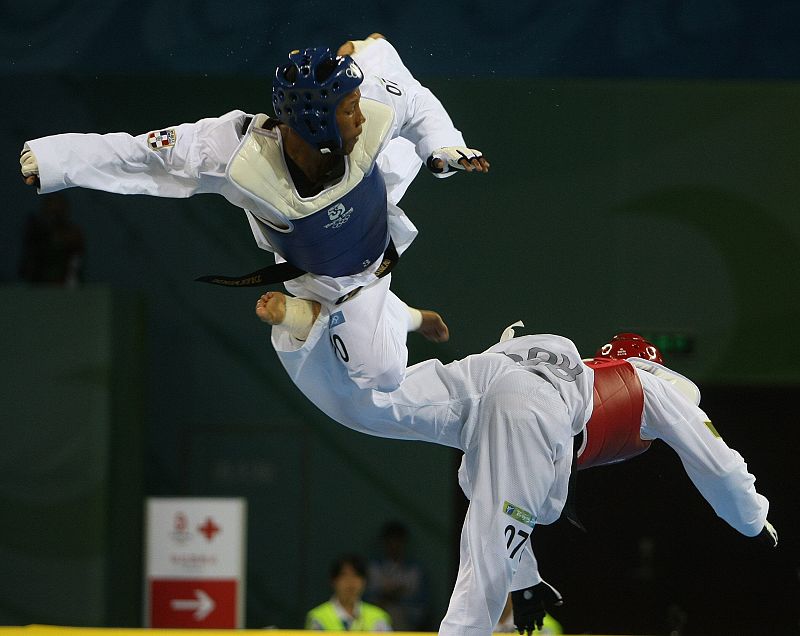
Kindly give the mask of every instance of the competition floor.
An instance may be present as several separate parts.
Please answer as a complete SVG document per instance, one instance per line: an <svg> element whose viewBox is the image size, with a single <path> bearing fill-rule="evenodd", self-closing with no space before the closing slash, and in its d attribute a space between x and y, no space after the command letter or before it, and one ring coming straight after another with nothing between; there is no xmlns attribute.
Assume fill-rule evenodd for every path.
<svg viewBox="0 0 800 636"><path fill-rule="evenodd" d="M237 634L257 634L261 636L309 636L309 632L301 630L218 630L212 629L194 630L172 629L84 628L37 625L31 625L23 627L0 627L0 636L146 636L213 636L217 634L229 634L233 631ZM433 633L397 632L392 632L392 636L433 636ZM339 635L343 636L348 635L352 636L352 632L325 632L334 636ZM615 636L608 634L596 634L593 636Z"/></svg>

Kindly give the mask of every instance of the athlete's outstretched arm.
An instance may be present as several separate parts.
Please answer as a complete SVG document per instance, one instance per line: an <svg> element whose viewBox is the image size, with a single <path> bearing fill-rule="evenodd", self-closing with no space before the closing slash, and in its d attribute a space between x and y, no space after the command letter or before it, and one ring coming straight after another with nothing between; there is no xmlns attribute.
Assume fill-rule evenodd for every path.
<svg viewBox="0 0 800 636"><path fill-rule="evenodd" d="M427 160L428 167L437 175L450 174L452 168L472 172L488 172L490 164L479 150L467 147L460 131L456 129L445 108L432 92L421 84L409 71L392 45L379 34L374 34L365 40L346 43L339 49L344 52L353 50L353 56L366 75L361 88L362 96L389 104L395 111L397 134L413 142L420 157Z"/></svg>
<svg viewBox="0 0 800 636"><path fill-rule="evenodd" d="M22 174L27 184L37 186L40 193L48 193L71 187L81 187L123 194L145 194L154 196L182 198L203 192L217 192L223 186L227 162L238 144L247 115L241 111L233 111L223 116L156 130L134 136L126 133L66 133L30 140L23 147L20 160Z"/></svg>
<svg viewBox="0 0 800 636"><path fill-rule="evenodd" d="M641 436L646 439L661 439L676 451L691 481L720 517L742 534L752 537L760 534L765 527L769 503L767 499L755 490L755 477L747 470L747 465L741 455L727 445L711 423L704 411L690 401L668 381L641 370L637 370L644 391L645 401Z"/></svg>

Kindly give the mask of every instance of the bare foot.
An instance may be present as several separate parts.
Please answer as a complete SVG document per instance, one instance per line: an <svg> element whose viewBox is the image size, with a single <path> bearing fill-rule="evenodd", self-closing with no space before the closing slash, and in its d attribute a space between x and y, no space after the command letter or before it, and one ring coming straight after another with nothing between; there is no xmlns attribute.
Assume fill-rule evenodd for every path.
<svg viewBox="0 0 800 636"><path fill-rule="evenodd" d="M428 340L434 342L445 342L449 340L449 329L441 317L437 312L429 310L420 310L422 317L422 323L417 331L421 334Z"/></svg>
<svg viewBox="0 0 800 636"><path fill-rule="evenodd" d="M337 55L352 55L355 53L356 49L355 45L353 41L347 41L341 45L337 51ZM371 40L385 39L385 37L381 34L376 32L369 35L365 40Z"/></svg>
<svg viewBox="0 0 800 636"><path fill-rule="evenodd" d="M279 292L271 291L262 295L256 303L256 314L264 322L271 325L285 325L291 335L303 341L308 335L321 310L321 304L316 301L291 297Z"/></svg>
<svg viewBox="0 0 800 636"><path fill-rule="evenodd" d="M280 292L271 291L262 295L257 302L256 307L256 314L262 321L272 325L279 325L284 321L286 314L286 295Z"/></svg>
<svg viewBox="0 0 800 636"><path fill-rule="evenodd" d="M337 53L338 56L351 55L355 52L355 48L352 41L347 41L338 48Z"/></svg>

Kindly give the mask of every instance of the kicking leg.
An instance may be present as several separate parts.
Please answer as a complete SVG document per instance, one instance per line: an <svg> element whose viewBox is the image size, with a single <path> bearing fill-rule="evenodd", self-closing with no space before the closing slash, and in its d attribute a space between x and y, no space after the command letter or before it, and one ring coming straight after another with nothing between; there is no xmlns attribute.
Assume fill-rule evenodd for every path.
<svg viewBox="0 0 800 636"><path fill-rule="evenodd" d="M550 384L525 370L519 369L507 373L493 382L483 397L475 430L468 445L464 466L469 478L471 499L461 536L459 571L447 613L440 627L440 636L486 636L496 625L513 585L532 585L540 581L533 556L525 553L534 526L538 523L550 524L557 519L565 501L571 460L571 421L563 402ZM526 572L521 576L515 576L524 558Z"/></svg>

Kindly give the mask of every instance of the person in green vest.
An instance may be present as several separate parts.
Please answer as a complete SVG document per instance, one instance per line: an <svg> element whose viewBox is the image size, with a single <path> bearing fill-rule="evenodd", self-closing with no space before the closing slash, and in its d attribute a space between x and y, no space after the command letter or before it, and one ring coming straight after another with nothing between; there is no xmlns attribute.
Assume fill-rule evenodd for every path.
<svg viewBox="0 0 800 636"><path fill-rule="evenodd" d="M362 601L362 597L366 584L366 565L358 555L344 555L334 561L330 570L330 578L333 594L330 600L315 607L307 613L305 628L312 630L339 631L392 631L391 620L387 612L379 607Z"/></svg>

